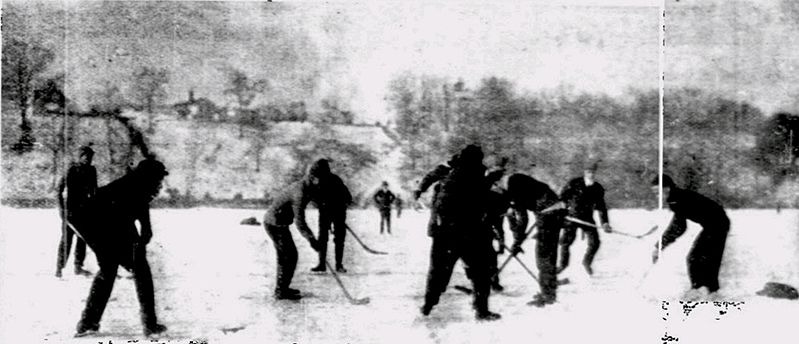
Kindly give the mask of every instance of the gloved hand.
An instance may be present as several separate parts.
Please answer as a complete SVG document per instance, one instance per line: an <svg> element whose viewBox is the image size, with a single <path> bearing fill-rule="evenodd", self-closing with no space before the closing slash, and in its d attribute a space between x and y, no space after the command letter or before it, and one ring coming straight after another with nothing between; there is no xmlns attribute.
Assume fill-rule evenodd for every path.
<svg viewBox="0 0 799 344"><path fill-rule="evenodd" d="M659 258L659 251L656 246L652 253L652 262L653 264L657 262Z"/></svg>
<svg viewBox="0 0 799 344"><path fill-rule="evenodd" d="M506 246L505 246L504 242L499 242L499 246L497 250L497 254L500 255L504 254Z"/></svg>
<svg viewBox="0 0 799 344"><path fill-rule="evenodd" d="M603 223L601 226L601 227L604 231L604 232L608 233L612 233L613 230L609 224L610 223Z"/></svg>
<svg viewBox="0 0 799 344"><path fill-rule="evenodd" d="M420 198L421 192L420 190L415 190L413 193L414 200L418 200Z"/></svg>
<svg viewBox="0 0 799 344"><path fill-rule="evenodd" d="M524 253L524 251L521 246L521 242L515 242L511 248L510 249L510 253L514 255L521 253Z"/></svg>

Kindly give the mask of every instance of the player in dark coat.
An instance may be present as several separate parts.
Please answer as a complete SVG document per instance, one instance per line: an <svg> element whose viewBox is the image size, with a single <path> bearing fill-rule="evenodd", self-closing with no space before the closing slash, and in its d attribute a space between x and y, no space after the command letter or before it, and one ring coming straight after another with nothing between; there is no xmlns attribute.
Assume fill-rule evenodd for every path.
<svg viewBox="0 0 799 344"><path fill-rule="evenodd" d="M494 251L493 257L490 261L490 275L493 276L491 283L491 288L496 291L505 290L500 283L498 272L498 266L497 262L498 256L504 252L505 242L505 238L503 226L503 221L507 214L510 205L510 201L505 190L495 185L491 190L486 201L488 206L487 213L487 223L492 231L493 237L498 243L498 250Z"/></svg>
<svg viewBox="0 0 799 344"><path fill-rule="evenodd" d="M541 307L555 302L557 285L556 270L558 239L558 235L563 225L566 212L556 193L547 185L529 176L522 174L514 174L508 177L507 192L516 213L521 215L516 226L511 226L514 234L514 243L512 253L520 251L524 238L524 232L527 226L527 210L535 212L538 231L536 245L536 261L539 273L538 279L540 291L529 304Z"/></svg>
<svg viewBox="0 0 799 344"><path fill-rule="evenodd" d="M595 180L595 173L597 169L597 163L592 163L585 166L582 177L572 179L564 188L561 194L561 199L566 205L568 209L568 215L589 223L594 223L593 212L598 211L602 229L606 232L612 231L609 223L607 207L604 198L604 187ZM576 239L577 229L581 230L587 238L587 248L582 263L588 274L593 274L592 263L600 245L600 238L597 228L584 225L566 220L561 236L560 245L560 265L557 271L561 272L569 265L570 255L570 247Z"/></svg>
<svg viewBox="0 0 799 344"><path fill-rule="evenodd" d="M343 265L343 256L345 240L347 231L346 226L347 207L352 203L352 196L349 190L340 177L330 172L329 174L320 178L320 187L319 198L320 200L317 204L319 211L319 232L318 239L320 247L318 252L319 256L319 264L311 270L315 272L322 272L326 270L326 263L325 263L329 233L332 227L334 236L335 254L335 267L337 272L347 272ZM323 159L318 162L321 164L328 165L327 169L329 172L329 165L327 160Z"/></svg>
<svg viewBox="0 0 799 344"><path fill-rule="evenodd" d="M391 206L397 197L388 189L388 182L383 181L380 189L374 194L373 199L379 210L381 218L380 227L380 233L384 233L384 227L388 234L391 234Z"/></svg>
<svg viewBox="0 0 799 344"><path fill-rule="evenodd" d="M137 167L122 177L99 189L91 200L89 209L92 215L89 220L80 224L76 229L95 253L100 269L93 281L81 319L77 326L77 336L82 336L99 329L100 320L112 291L119 265L132 272L140 305L140 313L145 335L156 334L166 330L165 326L158 324L155 309L153 279L146 255L146 247L153 235L150 222L149 203L160 191L163 178L168 174L163 164L153 158L147 158L139 163ZM135 225L138 220L140 233Z"/></svg>
<svg viewBox="0 0 799 344"><path fill-rule="evenodd" d="M677 187L668 175L663 175L663 195L667 204L674 214L669 226L662 235L662 250L671 244L687 230L687 219L701 225L702 230L696 239L687 257L688 272L692 289L697 291L704 286L708 293L713 293L720 288L718 277L730 224L729 220L722 206L718 203L698 193ZM658 181L656 177L652 183L654 193L658 188ZM657 261L659 253L656 246L652 261Z"/></svg>
<svg viewBox="0 0 799 344"><path fill-rule="evenodd" d="M322 178L327 176L330 172L326 162L317 161L311 167L306 177L302 180L291 184L276 197L267 210L263 222L266 231L273 243L277 258L277 267L274 297L279 300L287 299L296 300L301 298L300 291L289 287L291 283L296 267L298 255L289 227L293 222L302 236L306 238L314 250L320 251L322 245L314 236L306 221L305 212L308 204L313 201L319 203L319 188Z"/></svg>
<svg viewBox="0 0 799 344"><path fill-rule="evenodd" d="M485 167L482 163L483 154L479 147L470 145L460 152L456 163L451 165L452 169L440 183L440 188L434 201L436 212L436 222L433 228L431 254L424 304L421 310L423 315L427 315L438 302L450 278L454 265L458 259L462 259L474 288L473 303L476 318L480 320L496 320L501 316L490 311L488 305L490 290L490 261L493 255L491 246L492 234L486 222L485 200L488 194L490 186L485 175Z"/></svg>
<svg viewBox="0 0 799 344"><path fill-rule="evenodd" d="M66 265L72 244L74 232L68 225L81 226L91 215L88 211L89 201L97 189L97 172L92 163L94 152L89 146L83 146L80 150L78 163L71 165L66 174L59 182L57 189L58 204L62 221L61 232L61 237L58 248L56 277L61 277L63 269ZM86 243L78 236L75 241L74 272L77 275L91 276L90 272L83 269L86 252ZM66 189L66 198L63 196Z"/></svg>

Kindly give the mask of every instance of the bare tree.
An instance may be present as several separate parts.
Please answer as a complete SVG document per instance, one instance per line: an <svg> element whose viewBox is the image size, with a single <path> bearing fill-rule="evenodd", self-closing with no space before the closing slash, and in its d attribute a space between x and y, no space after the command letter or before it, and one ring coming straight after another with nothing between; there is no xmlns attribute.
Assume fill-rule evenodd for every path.
<svg viewBox="0 0 799 344"><path fill-rule="evenodd" d="M7 38L7 35L3 35L2 74L2 96L17 105L21 119L20 127L21 135L19 140L15 147L18 152L23 152L31 150L35 139L32 134L32 130L27 115L30 109L35 79L41 74L54 59L54 55L52 51L34 42L27 42L12 38Z"/></svg>
<svg viewBox="0 0 799 344"><path fill-rule="evenodd" d="M268 81L264 79L254 80L248 77L246 73L238 69L227 67L221 70L227 75L227 86L223 94L234 96L236 100L238 121L239 123L239 137L243 137L243 126L257 119L251 116L253 112L247 111L257 96L267 90L268 86Z"/></svg>
<svg viewBox="0 0 799 344"><path fill-rule="evenodd" d="M149 121L147 131L151 133L154 130L152 125L154 114L154 107L164 100L167 95L165 90L165 86L169 81L169 71L163 68L159 68L144 66L137 69L133 74L132 95L135 102L146 110L149 117Z"/></svg>

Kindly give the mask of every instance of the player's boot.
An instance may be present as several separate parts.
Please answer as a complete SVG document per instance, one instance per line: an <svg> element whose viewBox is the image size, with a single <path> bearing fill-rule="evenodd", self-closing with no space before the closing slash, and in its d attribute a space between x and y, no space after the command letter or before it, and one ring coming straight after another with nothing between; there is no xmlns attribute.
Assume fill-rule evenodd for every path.
<svg viewBox="0 0 799 344"><path fill-rule="evenodd" d="M491 289L497 292L502 292L504 289L504 287L500 284L498 280L496 280L492 283L491 288Z"/></svg>
<svg viewBox="0 0 799 344"><path fill-rule="evenodd" d="M298 290L294 289L292 292L290 288L286 288L288 289L279 289L275 290L274 294L274 298L277 300L298 300L302 298Z"/></svg>
<svg viewBox="0 0 799 344"><path fill-rule="evenodd" d="M310 270L313 272L325 272L326 270L326 268L324 264L320 264Z"/></svg>
<svg viewBox="0 0 799 344"><path fill-rule="evenodd" d="M146 336L150 336L159 334L164 332L167 331L167 327L161 324L153 324L155 325L146 326L143 331L144 335Z"/></svg>
<svg viewBox="0 0 799 344"><path fill-rule="evenodd" d="M543 307L547 305L554 304L555 300L555 298L553 297L545 296L539 293L534 296L533 300L527 303L527 305L529 305L539 307Z"/></svg>
<svg viewBox="0 0 799 344"><path fill-rule="evenodd" d="M88 336L95 334L99 331L99 324L89 325L83 325L79 323L76 329L76 333L75 333L74 337L77 338Z"/></svg>
<svg viewBox="0 0 799 344"><path fill-rule="evenodd" d="M427 316L429 315L432 310L433 306L432 305L424 304L420 309L422 315Z"/></svg>
<svg viewBox="0 0 799 344"><path fill-rule="evenodd" d="M497 320L501 318L500 314L486 310L484 311L477 311L475 314L475 318L479 321L492 321Z"/></svg>
<svg viewBox="0 0 799 344"><path fill-rule="evenodd" d="M336 272L343 273L347 273L347 269L344 268L343 265L337 265L336 268Z"/></svg>
<svg viewBox="0 0 799 344"><path fill-rule="evenodd" d="M584 263L583 265L585 269L589 276L593 276L593 271L592 267L588 264Z"/></svg>
<svg viewBox="0 0 799 344"><path fill-rule="evenodd" d="M90 271L86 270L81 267L75 267L74 273L76 274L74 275L85 276L91 276L93 275Z"/></svg>
<svg viewBox="0 0 799 344"><path fill-rule="evenodd" d="M57 269L56 274L55 272L55 277L60 278L62 278L62 271L61 269Z"/></svg>

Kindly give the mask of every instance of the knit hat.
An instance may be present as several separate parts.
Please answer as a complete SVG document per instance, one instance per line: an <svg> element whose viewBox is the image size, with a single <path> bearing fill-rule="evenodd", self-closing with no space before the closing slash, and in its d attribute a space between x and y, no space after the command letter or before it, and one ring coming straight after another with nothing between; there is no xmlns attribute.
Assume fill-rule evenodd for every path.
<svg viewBox="0 0 799 344"><path fill-rule="evenodd" d="M326 159L319 159L312 164L309 170L308 175L313 176L320 177L325 176L331 173L329 165L329 161Z"/></svg>
<svg viewBox="0 0 799 344"><path fill-rule="evenodd" d="M675 185L673 181L669 175L663 174L662 176L663 182L662 180L663 186L664 187L674 187ZM660 183L657 177L656 177L652 180L651 185L656 186Z"/></svg>

